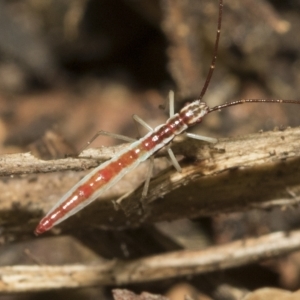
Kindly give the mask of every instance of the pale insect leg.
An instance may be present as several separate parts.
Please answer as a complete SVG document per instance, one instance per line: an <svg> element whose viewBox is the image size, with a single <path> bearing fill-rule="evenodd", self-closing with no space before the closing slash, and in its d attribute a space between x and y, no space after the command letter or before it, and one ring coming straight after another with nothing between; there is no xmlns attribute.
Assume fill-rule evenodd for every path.
<svg viewBox="0 0 300 300"><path fill-rule="evenodd" d="M171 161L175 169L180 173L182 172L182 170L175 156L173 151L172 150L168 144L167 149L167 151L169 155Z"/></svg>
<svg viewBox="0 0 300 300"><path fill-rule="evenodd" d="M127 142L134 142L137 140L126 136L113 133L101 130L99 130L79 151L78 153L80 153L91 145L92 142L96 140L99 136L108 136L117 139Z"/></svg>
<svg viewBox="0 0 300 300"><path fill-rule="evenodd" d="M148 193L149 186L151 177L152 177L154 164L154 156L151 156L150 159L150 163L146 176L142 193L142 200L145 199Z"/></svg>
<svg viewBox="0 0 300 300"><path fill-rule="evenodd" d="M218 141L218 139L204 136L191 133L185 132L187 133L184 133L187 137L203 141L211 143L217 143Z"/></svg>
<svg viewBox="0 0 300 300"><path fill-rule="evenodd" d="M135 122L136 122L135 124L139 123L141 125L147 129L148 131L152 131L154 129L142 119L137 115L135 113L132 117Z"/></svg>
<svg viewBox="0 0 300 300"><path fill-rule="evenodd" d="M174 116L175 112L174 107L174 99L175 97L174 92L175 91L171 90L169 92L169 116L170 118Z"/></svg>

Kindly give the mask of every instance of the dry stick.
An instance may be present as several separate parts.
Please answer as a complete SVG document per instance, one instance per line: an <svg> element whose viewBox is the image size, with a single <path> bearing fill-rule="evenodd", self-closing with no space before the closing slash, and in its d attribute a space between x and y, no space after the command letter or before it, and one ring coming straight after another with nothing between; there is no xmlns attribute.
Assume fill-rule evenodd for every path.
<svg viewBox="0 0 300 300"><path fill-rule="evenodd" d="M25 153L13 154L5 154L0 156L0 176L6 176L26 174L45 173L61 171L74 170L85 170L90 168L94 168L104 161L112 157L117 152L124 148L124 144L120 146L117 146L108 148L90 149L83 151L81 155L75 158L69 157L64 159L48 160L43 160L38 158L34 156L29 152Z"/></svg>
<svg viewBox="0 0 300 300"><path fill-rule="evenodd" d="M287 158L299 155L297 141L299 137L300 128L289 128L285 130L252 134L230 138L221 138L217 144L213 145L209 145L211 149L223 149L228 153L223 156L227 159L228 155L232 159L237 154L236 159L241 165L245 165L245 159L251 167L251 160L255 161L257 158L255 153L260 152L263 157ZM6 176L27 174L48 173L62 171L73 170L77 171L90 169L111 158L119 151L127 147L127 143L118 146L97 148L98 149L88 149L82 152L79 157L51 160L43 160L35 157L29 153L8 154L0 155L0 176ZM176 154L182 155L193 158L205 159L208 154L206 143L201 142L181 136L175 139L175 143L172 143L172 148ZM165 156L167 151L160 151L155 157ZM278 136L282 141L278 143L280 148L276 148ZM243 156L248 154L253 153L252 159ZM278 154L284 151L286 152L284 156ZM228 167L225 163L220 169ZM211 162L213 165L213 156ZM274 151L273 155L270 151Z"/></svg>
<svg viewBox="0 0 300 300"><path fill-rule="evenodd" d="M300 184L300 164L296 160L300 160L300 127L283 131L259 133L232 139L220 139L219 143L211 146L189 139L182 142L175 143L173 150L195 159L182 165L184 170L180 174L171 168L152 180L147 198L149 209L146 220L144 215L138 215L136 207L141 197L141 188L122 200L121 206L128 215L126 217L123 211L115 211L111 201L124 193L132 191L138 180L142 180L145 171L136 170L132 172L124 183L111 189L107 194L86 210L61 226L70 229L87 228L92 226L115 229L132 227L143 221L151 223L163 220L174 220L180 218L188 218L229 211L247 210L256 207L272 207L285 204L293 204L298 202L297 188ZM14 228L14 232L31 231L38 220L37 211L40 215L45 211L71 186L82 176L82 172L72 172L64 173L58 172L52 174L38 175L33 181L26 178L14 178L0 183L0 217L6 225L5 229ZM70 159L48 162L36 160L35 170L39 172L44 168L47 163L58 169L60 165L69 166ZM6 175L10 175L10 170L15 167L15 159L6 158ZM73 159L77 164L75 169L80 167L82 159ZM20 159L19 163L22 164L23 155L19 154ZM25 222L24 218L31 219L31 223ZM28 165L24 172L31 171ZM13 209L17 204L18 210ZM23 221L20 225L20 217Z"/></svg>
<svg viewBox="0 0 300 300"><path fill-rule="evenodd" d="M130 284L140 282L147 282L151 281L203 273L227 269L261 261L261 260L273 258L300 249L300 230L297 231L273 233L256 238L251 238L230 243L226 245L210 247L204 250L194 251L181 251L153 256L131 261L123 261L117 260L89 265L80 264L76 265L52 266L41 265L37 266L24 266L0 267L0 292L25 292L64 288L75 288L92 286Z"/></svg>

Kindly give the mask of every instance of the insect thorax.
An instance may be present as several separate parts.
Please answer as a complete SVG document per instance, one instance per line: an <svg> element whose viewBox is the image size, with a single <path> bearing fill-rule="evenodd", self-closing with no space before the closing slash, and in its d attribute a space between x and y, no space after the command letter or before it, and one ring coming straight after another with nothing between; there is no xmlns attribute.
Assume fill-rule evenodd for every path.
<svg viewBox="0 0 300 300"><path fill-rule="evenodd" d="M209 108L206 103L199 100L196 100L182 108L179 114L182 119L187 126L192 126L196 124L201 122L203 117L204 116L208 113L209 109Z"/></svg>

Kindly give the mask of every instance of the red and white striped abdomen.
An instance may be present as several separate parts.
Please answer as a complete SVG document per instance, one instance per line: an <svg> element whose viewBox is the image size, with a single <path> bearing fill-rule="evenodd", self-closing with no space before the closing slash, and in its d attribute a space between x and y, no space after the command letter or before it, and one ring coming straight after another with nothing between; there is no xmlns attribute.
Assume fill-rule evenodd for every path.
<svg viewBox="0 0 300 300"><path fill-rule="evenodd" d="M199 105L193 102L185 107L177 114L168 119L166 123L157 127L139 140L131 144L111 159L100 165L88 174L64 195L40 222L35 231L36 234L40 234L56 225L77 212L89 204L101 195L105 191L120 180L123 176L136 167L140 163L144 161L171 141L177 135L183 132L190 126L201 121L202 116L207 113L207 106L204 106L206 109L201 108L199 112ZM199 101L200 105L204 103Z"/></svg>

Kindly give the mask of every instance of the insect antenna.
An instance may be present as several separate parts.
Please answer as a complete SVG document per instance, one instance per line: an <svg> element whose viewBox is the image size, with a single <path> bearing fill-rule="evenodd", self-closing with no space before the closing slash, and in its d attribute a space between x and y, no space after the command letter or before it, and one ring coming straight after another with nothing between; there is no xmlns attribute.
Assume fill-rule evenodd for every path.
<svg viewBox="0 0 300 300"><path fill-rule="evenodd" d="M216 106L212 108L209 108L208 113L210 113L214 111L229 107L246 103L283 103L296 104L300 104L300 101L298 100L292 100L274 99L242 99L235 101L226 103L219 105Z"/></svg>
<svg viewBox="0 0 300 300"><path fill-rule="evenodd" d="M218 48L219 44L221 29L222 20L223 6L223 0L220 0L219 3L219 12L217 29L216 38L213 53L213 57L211 63L210 68L208 73L204 84L199 97L199 100L203 100L202 99L205 94L211 79L215 68L217 57Z"/></svg>
<svg viewBox="0 0 300 300"><path fill-rule="evenodd" d="M222 21L223 7L223 0L219 0L219 12L217 30L214 48L213 53L213 59L212 57L211 65L204 84L199 97L199 100L203 100L202 99L205 94L213 74L215 68L220 37ZM219 105L216 106L212 108L209 108L207 113L209 113L229 107L246 103L283 103L296 104L300 104L300 100L294 100L274 99L242 99L226 103Z"/></svg>

